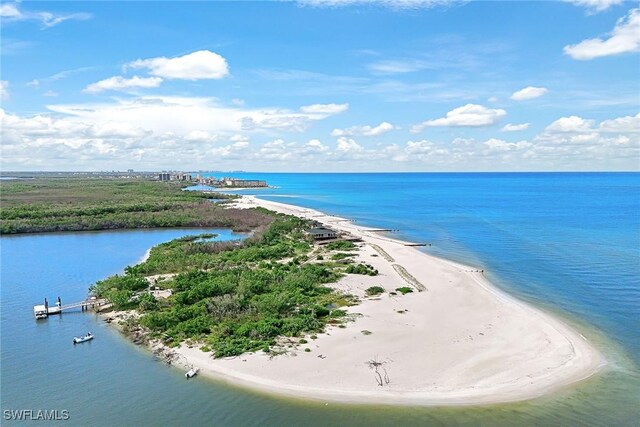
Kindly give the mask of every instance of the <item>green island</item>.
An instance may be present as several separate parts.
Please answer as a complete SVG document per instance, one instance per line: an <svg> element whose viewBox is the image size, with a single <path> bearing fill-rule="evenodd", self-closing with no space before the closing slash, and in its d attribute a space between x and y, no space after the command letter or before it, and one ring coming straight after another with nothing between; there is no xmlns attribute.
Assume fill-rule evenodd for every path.
<svg viewBox="0 0 640 427"><path fill-rule="evenodd" d="M267 224L271 221L268 216L256 211L225 208L224 202L234 197L218 193L205 193L198 191L182 191L191 184L176 182L160 182L138 179L53 178L49 179L0 180L0 233L7 234L46 232L175 227L205 227L230 228L236 231L248 231Z"/></svg>
<svg viewBox="0 0 640 427"><path fill-rule="evenodd" d="M359 303L357 298L327 286L347 274L377 275L377 271L371 266L353 261L359 247L350 241L336 241L320 247L304 231L313 226L309 221L260 208L236 209L224 203L212 203L211 198L229 199L233 196L184 191L185 184L135 180L56 179L6 181L1 183L1 229L4 234L52 231L68 231L163 227L222 227L251 232L247 239L231 241L215 241L215 235L209 234L182 237L153 247L145 262L125 268L124 274L111 276L90 286L90 290L95 296L108 299L116 311L130 313L121 324L123 332L136 337L136 342L145 343L150 339L158 339L166 346L176 346L183 342L200 343L203 351L211 351L214 357L236 356L246 352L260 350L274 354L283 351L282 337L296 338L299 343L306 343L305 334L313 338L329 324L341 326L350 319L343 307Z"/></svg>

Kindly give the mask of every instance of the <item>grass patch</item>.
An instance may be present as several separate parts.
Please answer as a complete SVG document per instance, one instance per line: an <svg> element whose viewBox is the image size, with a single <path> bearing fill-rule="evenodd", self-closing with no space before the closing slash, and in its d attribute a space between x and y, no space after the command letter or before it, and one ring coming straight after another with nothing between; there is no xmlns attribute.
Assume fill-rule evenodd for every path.
<svg viewBox="0 0 640 427"><path fill-rule="evenodd" d="M385 292L385 289L379 286L373 286L368 288L367 288L365 292L367 296L376 296L381 294Z"/></svg>
<svg viewBox="0 0 640 427"><path fill-rule="evenodd" d="M325 248L329 250L338 250L345 251L356 250L357 246L352 242L348 241L334 241L324 245Z"/></svg>
<svg viewBox="0 0 640 427"><path fill-rule="evenodd" d="M341 260L356 256L356 254L354 253L353 253L340 252L336 253L331 256L331 260Z"/></svg>

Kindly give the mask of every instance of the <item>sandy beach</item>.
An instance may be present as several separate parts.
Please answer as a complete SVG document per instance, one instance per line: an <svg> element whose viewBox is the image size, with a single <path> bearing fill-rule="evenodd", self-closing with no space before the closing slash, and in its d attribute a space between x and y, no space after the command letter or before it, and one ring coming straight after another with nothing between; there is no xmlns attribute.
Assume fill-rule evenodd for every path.
<svg viewBox="0 0 640 427"><path fill-rule="evenodd" d="M361 298L361 304L347 308L355 319L343 328L330 326L325 333L296 346L286 354L274 357L259 352L228 359L215 359L195 346L178 348L182 363L199 367L201 374L233 383L287 396L325 401L415 405L456 405L485 404L523 400L540 396L590 377L606 364L602 355L578 332L554 317L506 294L489 283L482 271L432 256L372 229L359 226L346 219L327 215L314 210L244 196L234 204L246 208L260 206L279 212L312 219L362 239L357 260L373 265L379 272L378 276L348 275L333 286ZM376 297L365 297L365 289L375 285L383 287L386 292ZM392 295L388 293L402 286L414 287L414 293ZM379 376L371 362L378 363Z"/></svg>

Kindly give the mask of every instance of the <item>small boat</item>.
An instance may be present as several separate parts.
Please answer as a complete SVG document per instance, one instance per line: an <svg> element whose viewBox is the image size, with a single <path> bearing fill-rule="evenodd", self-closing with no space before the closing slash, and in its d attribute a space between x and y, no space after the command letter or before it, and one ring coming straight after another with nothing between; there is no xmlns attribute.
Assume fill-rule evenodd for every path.
<svg viewBox="0 0 640 427"><path fill-rule="evenodd" d="M185 373L185 377L188 379L192 378L192 377L196 376L199 371L199 368L195 367L192 367L189 371Z"/></svg>
<svg viewBox="0 0 640 427"><path fill-rule="evenodd" d="M94 337L90 332L85 335L80 337L74 337L73 339L73 343L74 345L80 343L81 343L92 340Z"/></svg>

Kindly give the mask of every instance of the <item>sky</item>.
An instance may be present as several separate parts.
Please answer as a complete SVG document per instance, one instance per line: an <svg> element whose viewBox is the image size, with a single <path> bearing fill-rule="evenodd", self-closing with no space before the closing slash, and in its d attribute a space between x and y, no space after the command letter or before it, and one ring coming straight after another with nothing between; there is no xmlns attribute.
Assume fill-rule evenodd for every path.
<svg viewBox="0 0 640 427"><path fill-rule="evenodd" d="M224 2L25 1L0 3L0 103L1 137L0 168L5 171L127 170L226 170L302 172L417 171L640 171L640 10L637 3L618 0L515 1L387 0L304 0L300 1Z"/></svg>

